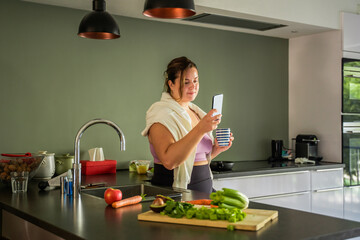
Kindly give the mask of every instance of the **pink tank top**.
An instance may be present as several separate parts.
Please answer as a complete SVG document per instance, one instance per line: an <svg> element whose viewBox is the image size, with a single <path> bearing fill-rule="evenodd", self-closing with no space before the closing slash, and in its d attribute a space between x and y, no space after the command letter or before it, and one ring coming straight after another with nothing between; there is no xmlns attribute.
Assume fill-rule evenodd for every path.
<svg viewBox="0 0 360 240"><path fill-rule="evenodd" d="M205 134L204 136L197 146L197 148L195 158L195 162L207 160L206 155L210 153L212 149L212 141L208 134ZM154 158L154 163L161 163L156 154L152 144L150 144L150 149L151 153Z"/></svg>

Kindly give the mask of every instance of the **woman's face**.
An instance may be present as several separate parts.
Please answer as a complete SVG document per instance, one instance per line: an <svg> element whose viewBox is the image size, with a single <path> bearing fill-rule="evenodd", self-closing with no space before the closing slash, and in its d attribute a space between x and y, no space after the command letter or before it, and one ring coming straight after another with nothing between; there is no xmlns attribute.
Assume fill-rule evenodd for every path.
<svg viewBox="0 0 360 240"><path fill-rule="evenodd" d="M172 91L172 94L171 94L174 99L179 99L180 104L184 103L186 104L194 100L195 100L199 90L199 85L198 72L196 68L195 67L191 67L184 72L185 76L185 80L184 85L182 91L182 97L180 100L180 87L181 82L180 77L180 72L178 75L176 79L175 80L175 84L173 84L169 79L169 85Z"/></svg>

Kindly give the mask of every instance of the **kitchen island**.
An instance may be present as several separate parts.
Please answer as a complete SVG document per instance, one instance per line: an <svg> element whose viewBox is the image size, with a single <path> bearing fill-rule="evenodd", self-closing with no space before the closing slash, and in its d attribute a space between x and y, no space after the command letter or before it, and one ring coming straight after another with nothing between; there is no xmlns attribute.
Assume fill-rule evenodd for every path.
<svg viewBox="0 0 360 240"><path fill-rule="evenodd" d="M251 202L249 208L257 209L278 210L278 218L267 224L257 232L236 230L231 233L225 229L199 227L195 226L138 221L136 215L149 210L150 201L118 209L113 209L102 199L82 193L80 199L75 199L68 197L62 197L59 190L41 191L37 188L37 183L31 180L27 194L12 194L10 186L0 185L0 207L2 211L15 215L65 239L155 239L159 240L178 239L307 239L345 239L360 236L360 223L332 217L258 203ZM110 174L90 176L83 176L83 184L105 181L110 185L126 185L140 183L149 184L146 175L142 176L124 171L118 171L117 174ZM181 200L208 198L207 194L186 190L182 194Z"/></svg>

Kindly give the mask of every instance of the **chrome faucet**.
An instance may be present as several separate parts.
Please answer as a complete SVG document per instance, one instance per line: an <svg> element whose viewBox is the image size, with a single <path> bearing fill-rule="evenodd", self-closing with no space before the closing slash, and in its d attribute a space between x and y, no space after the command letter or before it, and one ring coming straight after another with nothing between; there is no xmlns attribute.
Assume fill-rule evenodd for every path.
<svg viewBox="0 0 360 240"><path fill-rule="evenodd" d="M73 179L73 196L76 198L80 196L81 188L81 174L80 153L80 139L85 130L91 126L100 123L106 124L114 128L118 134L120 138L120 149L121 151L125 151L125 137L123 133L119 127L113 122L108 120L102 119L93 119L95 120L91 120L83 125L79 130L76 136L75 141L75 158L72 171Z"/></svg>

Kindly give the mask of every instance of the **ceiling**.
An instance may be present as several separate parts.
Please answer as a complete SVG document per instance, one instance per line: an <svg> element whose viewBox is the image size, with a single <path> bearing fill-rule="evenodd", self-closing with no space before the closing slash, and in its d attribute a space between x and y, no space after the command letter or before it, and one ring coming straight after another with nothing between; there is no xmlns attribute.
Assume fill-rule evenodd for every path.
<svg viewBox="0 0 360 240"><path fill-rule="evenodd" d="M111 14L114 15L136 18L151 21L157 21L170 22L176 24L180 24L198 26L217 29L261 35L266 36L283 38L287 39L300 36L318 33L333 30L333 28L318 26L279 19L265 17L257 15L242 13L238 11L232 11L204 6L204 1L195 1L196 15L207 13L234 18L237 18L274 24L285 25L284 27L263 31L247 29L240 27L236 27L205 23L188 21L176 19L161 19L149 18L142 15L145 0L106 0L107 11ZM23 1L69 8L85 10L90 12L92 8L92 0L23 0ZM198 4L198 2L202 2L203 5ZM118 23L118 24L121 29L121 23Z"/></svg>

